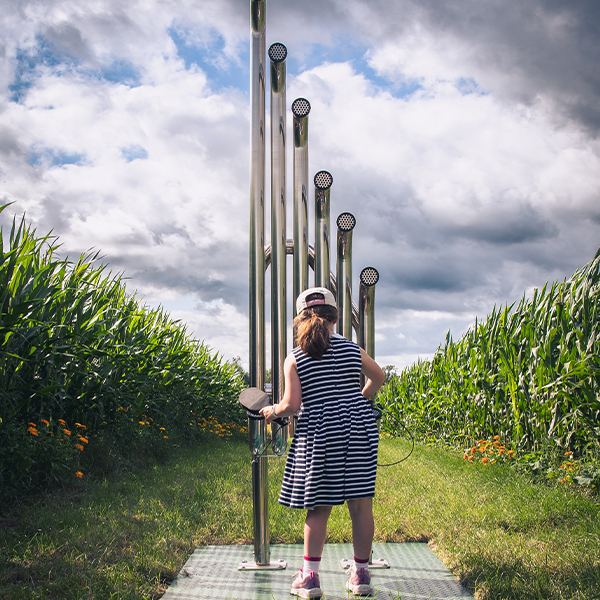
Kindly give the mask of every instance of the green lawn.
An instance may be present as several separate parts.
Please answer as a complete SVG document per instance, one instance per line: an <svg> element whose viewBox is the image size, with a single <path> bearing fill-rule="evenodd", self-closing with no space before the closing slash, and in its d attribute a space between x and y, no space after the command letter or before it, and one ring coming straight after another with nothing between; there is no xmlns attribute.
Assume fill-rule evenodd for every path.
<svg viewBox="0 0 600 600"><path fill-rule="evenodd" d="M215 439L198 447L178 450L168 463L98 482L81 482L61 491L50 493L19 507L4 510L0 522L0 599L158 599L197 546L211 544L252 544L250 453L244 440ZM375 504L376 542L427 541L444 562L479 599L600 599L600 537L599 500L563 486L534 485L507 466L468 464L459 453L418 445L410 458L399 465L380 470ZM276 502L284 459L273 458L270 462L270 529L272 543L301 543L304 513L280 507ZM350 522L345 507L335 507L330 524L328 542L350 542ZM381 461L399 460L409 449L407 442L386 439L381 442Z"/></svg>

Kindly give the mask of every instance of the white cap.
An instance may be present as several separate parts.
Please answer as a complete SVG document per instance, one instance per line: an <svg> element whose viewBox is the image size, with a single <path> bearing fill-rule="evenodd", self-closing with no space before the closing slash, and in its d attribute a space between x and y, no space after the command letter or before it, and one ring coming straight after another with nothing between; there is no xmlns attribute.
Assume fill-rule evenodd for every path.
<svg viewBox="0 0 600 600"><path fill-rule="evenodd" d="M299 313L306 308L321 305L328 305L337 308L336 302L334 297L330 290L322 287L313 287L315 288L310 288L302 292L298 297L296 301L296 312Z"/></svg>

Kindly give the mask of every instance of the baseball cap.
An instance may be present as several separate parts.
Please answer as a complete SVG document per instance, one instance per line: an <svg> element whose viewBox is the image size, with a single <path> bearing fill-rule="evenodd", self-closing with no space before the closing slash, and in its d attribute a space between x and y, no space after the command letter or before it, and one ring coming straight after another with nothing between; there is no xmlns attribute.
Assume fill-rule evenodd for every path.
<svg viewBox="0 0 600 600"><path fill-rule="evenodd" d="M299 313L306 308L307 308L319 305L328 305L337 308L335 299L331 291L323 287L313 287L315 288L310 288L302 292L298 297L296 301L296 312Z"/></svg>

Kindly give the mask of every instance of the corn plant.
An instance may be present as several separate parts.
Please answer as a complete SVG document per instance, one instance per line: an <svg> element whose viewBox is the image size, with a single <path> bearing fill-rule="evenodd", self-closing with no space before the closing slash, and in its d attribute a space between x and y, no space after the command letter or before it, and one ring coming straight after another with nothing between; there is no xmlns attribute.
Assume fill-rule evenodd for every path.
<svg viewBox="0 0 600 600"><path fill-rule="evenodd" d="M241 382L235 368L210 351L204 344L191 338L182 324L173 320L162 308L150 309L126 292L120 275L114 276L98 263L98 253L85 253L74 263L59 257L57 239L50 236L39 237L23 221L13 223L6 248L0 235L0 483L4 486L28 485L36 478L45 480L64 463L64 447L55 442L70 425L58 425L79 423L91 438L108 437L124 446L144 443L148 447L169 438L194 439L202 419L211 418L241 424L243 419L236 402ZM58 463L44 461L44 473L35 468L43 456L50 456L55 445Z"/></svg>
<svg viewBox="0 0 600 600"><path fill-rule="evenodd" d="M560 448L581 453L587 448L598 448L600 441L600 316L598 307L600 296L600 250L593 260L567 280L537 289L530 298L524 296L518 304L493 309L484 322L477 322L455 343L449 333L431 360L419 361L391 380L379 396L380 401L394 414L425 438L430 437L455 444L460 440L487 439L497 435L521 449L538 450L550 442ZM389 420L383 426L391 433L400 433L393 421Z"/></svg>

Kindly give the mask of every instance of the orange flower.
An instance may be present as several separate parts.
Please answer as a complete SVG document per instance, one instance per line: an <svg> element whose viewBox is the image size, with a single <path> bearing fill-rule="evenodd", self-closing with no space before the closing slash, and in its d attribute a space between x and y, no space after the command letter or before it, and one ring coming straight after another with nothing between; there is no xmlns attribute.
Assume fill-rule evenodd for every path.
<svg viewBox="0 0 600 600"><path fill-rule="evenodd" d="M71 431L65 428L64 430L63 428L63 431L65 434L70 436L71 435Z"/></svg>
<svg viewBox="0 0 600 600"><path fill-rule="evenodd" d="M489 462L489 459L487 457L483 457L481 460L481 462L485 464Z"/></svg>
<svg viewBox="0 0 600 600"><path fill-rule="evenodd" d="M48 421L44 419L42 419L41 422L48 426L50 424L49 421Z"/></svg>
<svg viewBox="0 0 600 600"><path fill-rule="evenodd" d="M83 473L80 471L76 471L75 473L76 477L81 478L83 478Z"/></svg>
<svg viewBox="0 0 600 600"><path fill-rule="evenodd" d="M89 442L88 438L80 435L78 435L80 441L84 442L84 443L88 444Z"/></svg>
<svg viewBox="0 0 600 600"><path fill-rule="evenodd" d="M39 437L39 435L35 427L30 426L28 429L29 432L33 435L37 437Z"/></svg>
<svg viewBox="0 0 600 600"><path fill-rule="evenodd" d="M58 421L61 425L66 426L66 422L62 419L59 419Z"/></svg>
<svg viewBox="0 0 600 600"><path fill-rule="evenodd" d="M501 439L500 438L500 437L501 436L497 435L492 439L497 440Z"/></svg>
<svg viewBox="0 0 600 600"><path fill-rule="evenodd" d="M471 453L473 454L478 450L476 449L478 448L474 447L472 448L471 449Z"/></svg>
<svg viewBox="0 0 600 600"><path fill-rule="evenodd" d="M168 436L164 435L163 437L164 439L168 439Z"/></svg>
<svg viewBox="0 0 600 600"><path fill-rule="evenodd" d="M87 429L86 425L84 425L79 423L75 423L76 426L82 429Z"/></svg>
<svg viewBox="0 0 600 600"><path fill-rule="evenodd" d="M76 444L76 446L75 447L81 451L85 450L84 449L84 446L80 444Z"/></svg>

